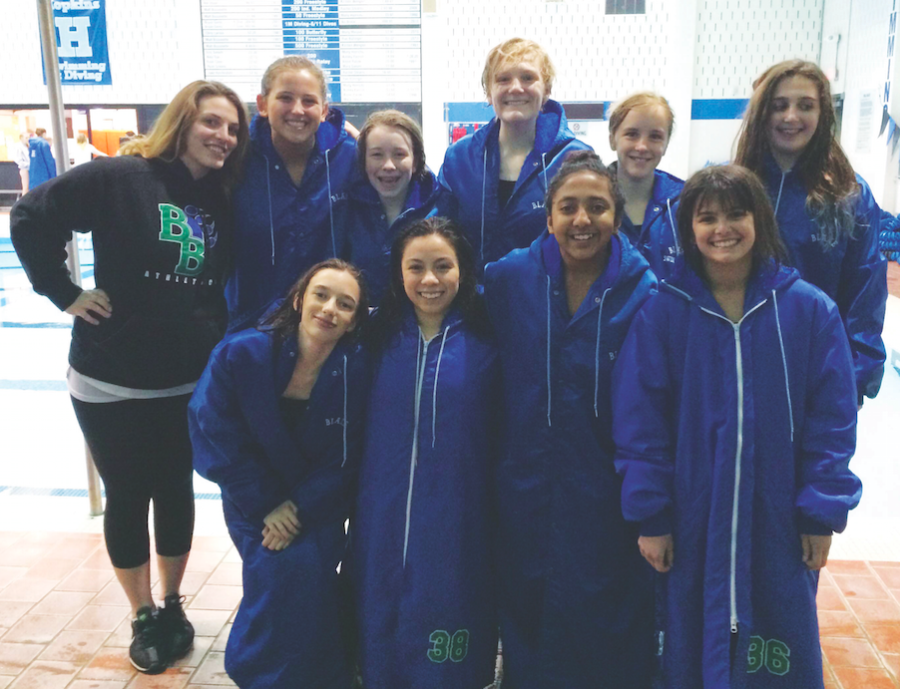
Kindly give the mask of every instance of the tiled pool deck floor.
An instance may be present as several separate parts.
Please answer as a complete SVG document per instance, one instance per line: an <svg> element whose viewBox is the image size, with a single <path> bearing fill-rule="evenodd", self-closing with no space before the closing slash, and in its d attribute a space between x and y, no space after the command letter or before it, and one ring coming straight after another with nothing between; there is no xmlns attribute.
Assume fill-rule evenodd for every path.
<svg viewBox="0 0 900 689"><path fill-rule="evenodd" d="M232 619L241 597L241 563L229 539L223 536L197 536L183 587L187 600L187 612L197 632L193 652L161 676L143 676L134 671L127 658L131 635L127 602L115 579L100 533L0 532L0 688L23 689L174 689L232 685L223 668L224 650ZM821 578L818 600L826 687L837 689L894 689L900 687L900 562L834 560Z"/></svg>

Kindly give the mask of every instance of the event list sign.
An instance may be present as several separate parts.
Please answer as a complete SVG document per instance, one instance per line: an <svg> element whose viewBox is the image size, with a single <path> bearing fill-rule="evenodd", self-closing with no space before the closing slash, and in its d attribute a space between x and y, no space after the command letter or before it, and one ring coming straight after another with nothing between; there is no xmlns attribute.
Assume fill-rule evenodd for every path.
<svg viewBox="0 0 900 689"><path fill-rule="evenodd" d="M406 0L220 0L201 0L205 69L207 78L222 81L237 89L244 99L253 100L259 91L259 82L267 66L278 57L289 55L305 56L319 64L327 76L330 100L334 102L421 102L421 2Z"/></svg>

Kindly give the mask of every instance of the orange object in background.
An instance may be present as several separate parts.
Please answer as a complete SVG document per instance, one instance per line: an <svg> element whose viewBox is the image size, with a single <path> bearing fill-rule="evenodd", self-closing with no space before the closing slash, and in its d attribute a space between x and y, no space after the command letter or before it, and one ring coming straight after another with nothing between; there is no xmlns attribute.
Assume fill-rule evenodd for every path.
<svg viewBox="0 0 900 689"><path fill-rule="evenodd" d="M92 130L92 143L98 149L111 156L115 156L119 148L119 140L126 135L126 131L100 130Z"/></svg>

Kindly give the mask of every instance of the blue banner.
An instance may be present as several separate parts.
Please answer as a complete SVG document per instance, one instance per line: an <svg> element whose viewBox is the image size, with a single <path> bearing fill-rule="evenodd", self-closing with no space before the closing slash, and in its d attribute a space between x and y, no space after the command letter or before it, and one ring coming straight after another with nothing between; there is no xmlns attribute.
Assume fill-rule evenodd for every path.
<svg viewBox="0 0 900 689"><path fill-rule="evenodd" d="M105 10L105 0L53 0L52 4L61 80L62 85L111 85L112 81L108 57L108 49ZM46 85L46 70L44 70L44 82Z"/></svg>

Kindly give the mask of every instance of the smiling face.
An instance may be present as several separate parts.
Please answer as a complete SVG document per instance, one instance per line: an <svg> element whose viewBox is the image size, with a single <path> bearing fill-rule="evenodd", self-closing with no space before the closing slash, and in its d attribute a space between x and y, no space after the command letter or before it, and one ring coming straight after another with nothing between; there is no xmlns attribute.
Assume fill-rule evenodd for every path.
<svg viewBox="0 0 900 689"><path fill-rule="evenodd" d="M653 175L667 149L669 138L668 132L671 125L666 111L660 106L635 107L630 110L614 133L610 134L610 143L618 158L618 172L634 180L645 179Z"/></svg>
<svg viewBox="0 0 900 689"><path fill-rule="evenodd" d="M457 255L451 244L441 235L432 234L411 239L404 248L401 264L401 274L405 293L412 303L420 322L438 317L443 317L449 309L459 290L460 282L460 269Z"/></svg>
<svg viewBox="0 0 900 689"><path fill-rule="evenodd" d="M489 101L501 123L509 125L518 125L534 123L550 94L542 78L537 63L529 60L519 62L501 64L493 76L490 90Z"/></svg>
<svg viewBox="0 0 900 689"><path fill-rule="evenodd" d="M694 211L692 223L694 238L703 262L707 269L727 267L742 271L747 270L752 266L754 242L756 238L753 214L748 211L735 207L726 210L718 200L713 199L705 200L701 199Z"/></svg>
<svg viewBox="0 0 900 689"><path fill-rule="evenodd" d="M302 301L297 297L293 307L301 313L300 328L302 334L314 342L324 343L335 342L355 327L357 309L360 297L360 288L356 279L348 271L329 268L318 271L312 278L304 293Z"/></svg>
<svg viewBox="0 0 900 689"><path fill-rule="evenodd" d="M184 151L180 158L195 179L199 179L211 171L221 169L227 158L237 145L240 124L237 109L225 96L208 96L199 101L197 118L188 130L185 138Z"/></svg>
<svg viewBox="0 0 900 689"><path fill-rule="evenodd" d="M260 115L267 117L271 128L273 144L282 157L290 157L291 151L298 149L306 151L311 148L319 125L326 118L328 110L321 84L310 71L303 69L282 71L276 78L268 94L257 96L257 104Z"/></svg>
<svg viewBox="0 0 900 689"><path fill-rule="evenodd" d="M570 175L555 193L548 221L548 229L558 242L562 258L566 266L573 267L593 262L603 262L608 254L610 239L617 229L615 222L615 203L610 188L609 180L591 171L582 171Z"/></svg>
<svg viewBox="0 0 900 689"><path fill-rule="evenodd" d="M814 136L819 122L821 105L816 84L804 76L795 75L783 79L776 87L772 98L767 126L767 133L772 152L781 167L787 169L792 168Z"/></svg>
<svg viewBox="0 0 900 689"><path fill-rule="evenodd" d="M367 177L382 199L393 199L405 200L415 167L412 140L406 132L398 127L376 126L369 132L366 140L365 165Z"/></svg>

